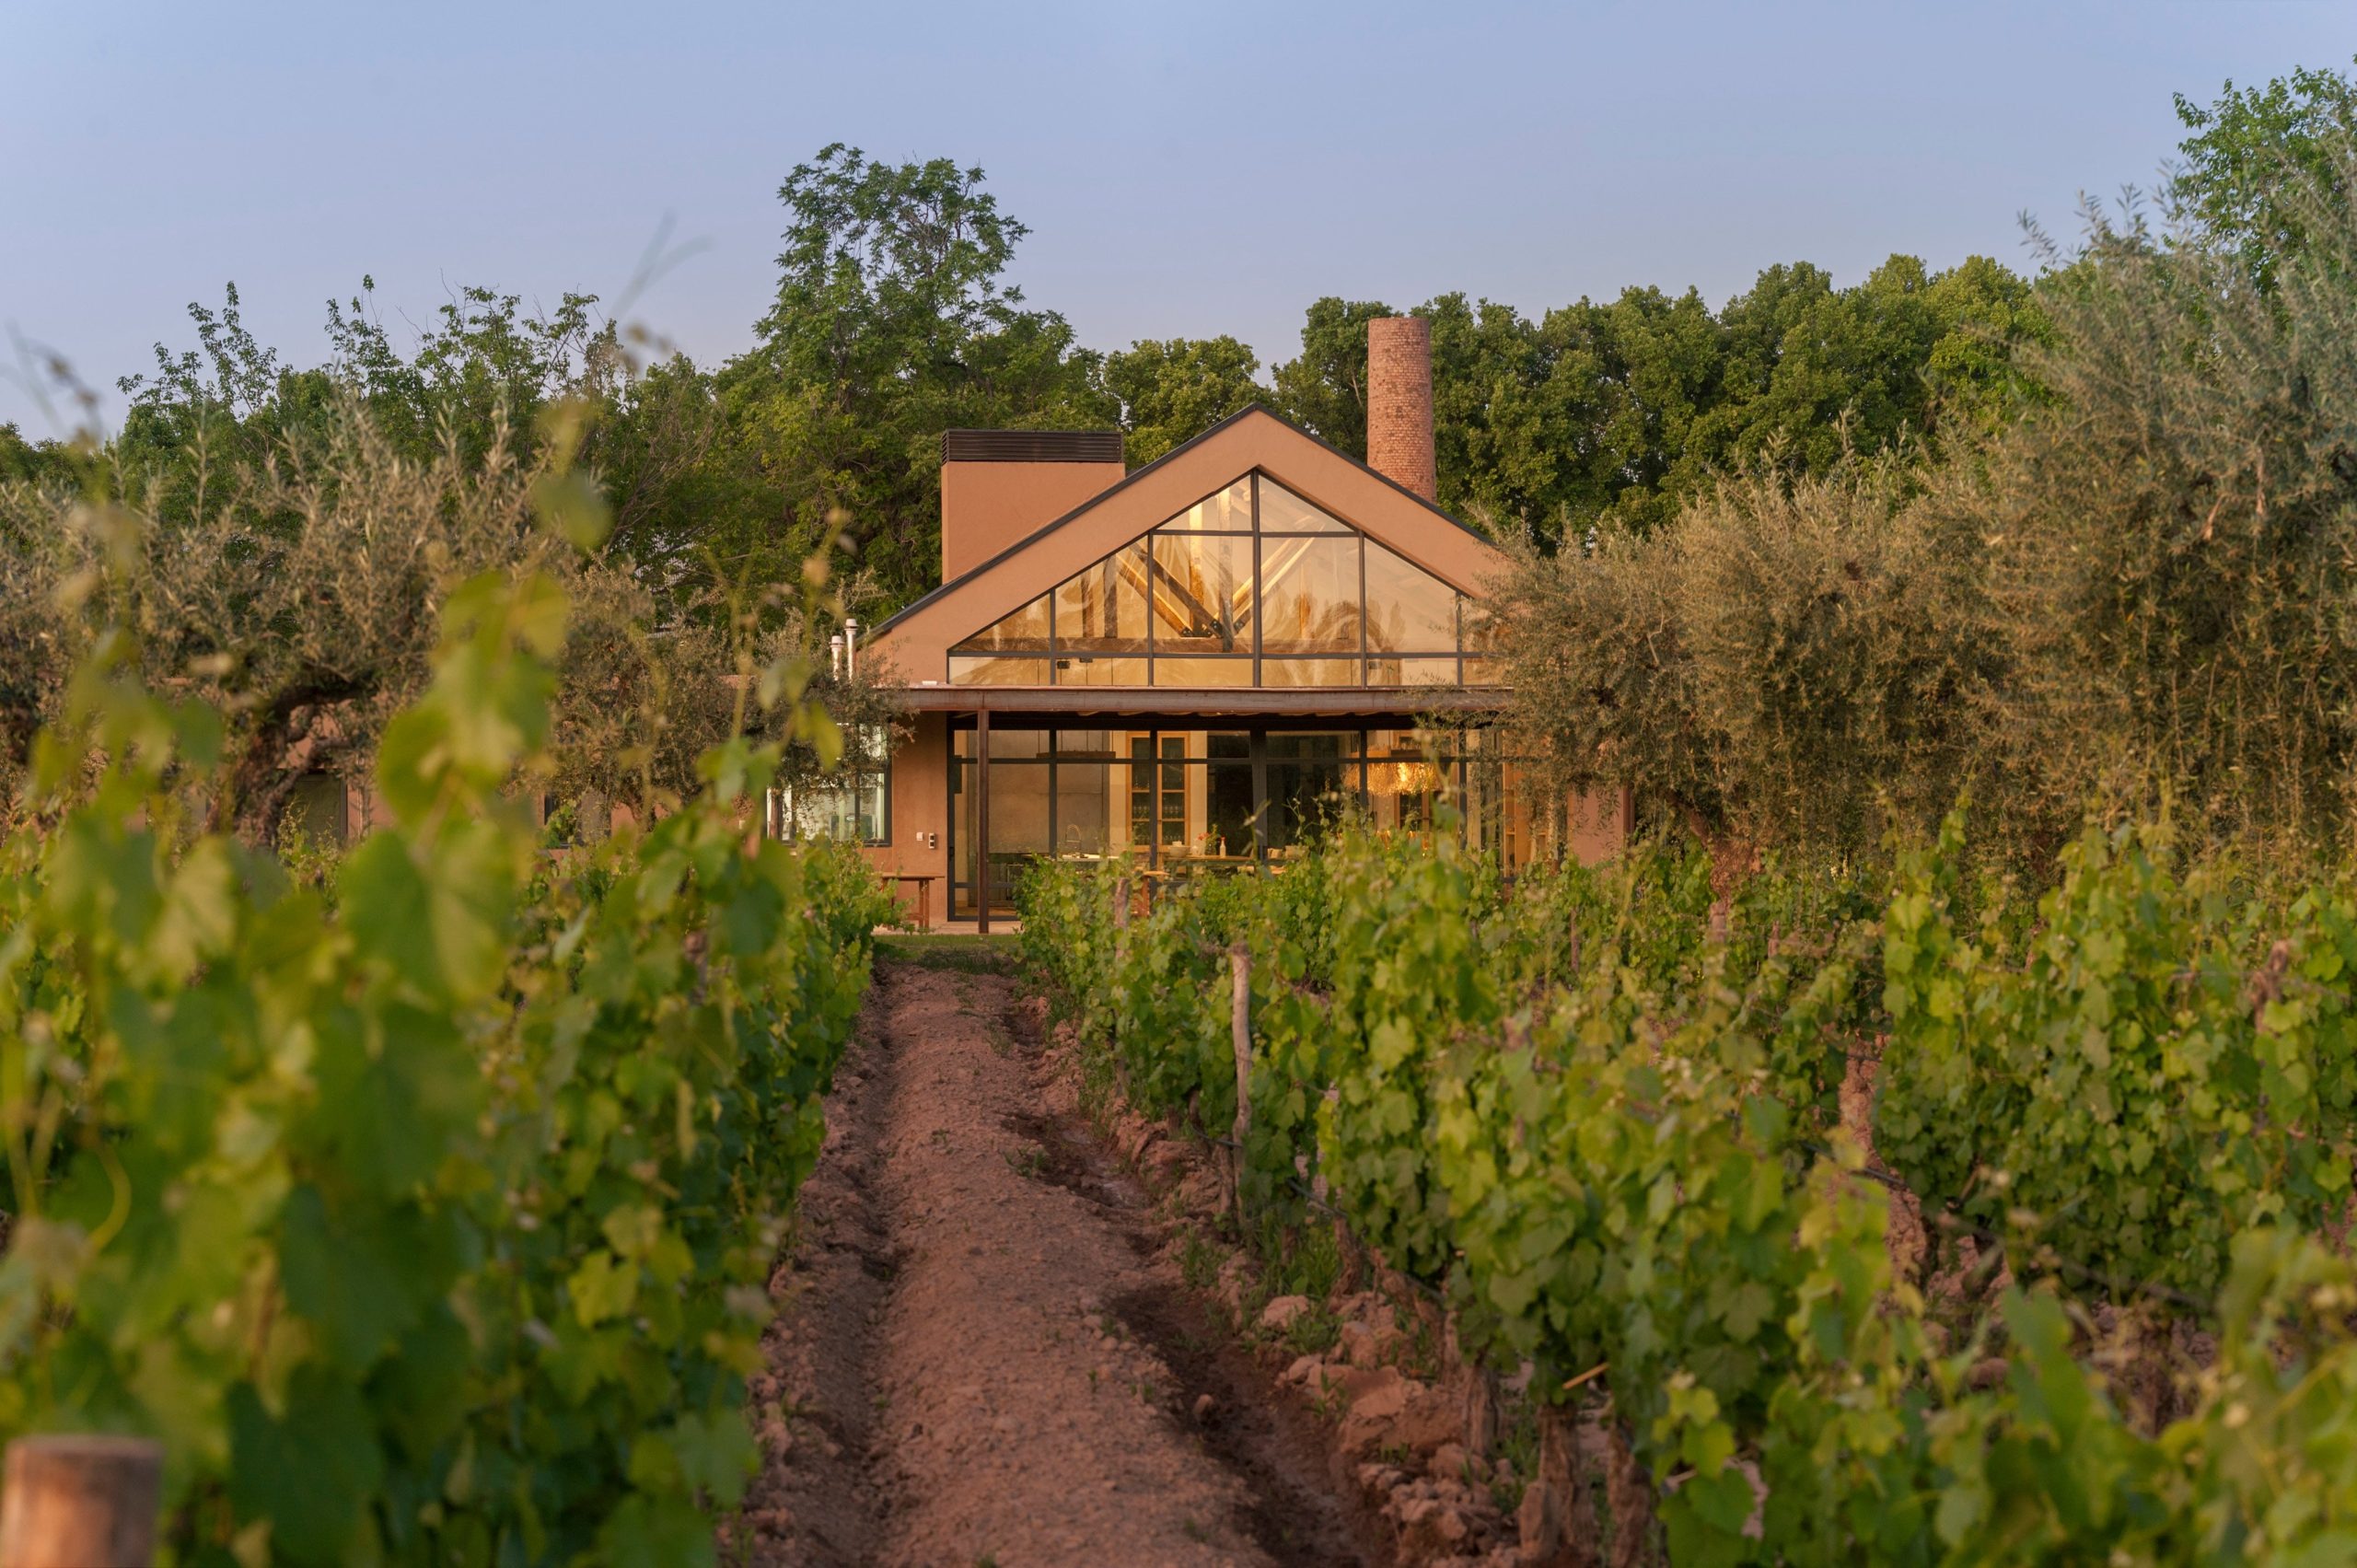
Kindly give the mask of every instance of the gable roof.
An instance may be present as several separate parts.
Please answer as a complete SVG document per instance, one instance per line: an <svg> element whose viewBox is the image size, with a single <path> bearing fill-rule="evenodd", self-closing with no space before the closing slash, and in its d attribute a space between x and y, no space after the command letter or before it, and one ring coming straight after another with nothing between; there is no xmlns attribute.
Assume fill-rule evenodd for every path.
<svg viewBox="0 0 2357 1568"><path fill-rule="evenodd" d="M869 632L869 647L900 655L904 675L929 677L946 649L1244 475L1258 469L1350 526L1461 590L1477 596L1507 562L1496 547L1463 522L1355 459L1256 403L1248 406L891 616Z"/></svg>

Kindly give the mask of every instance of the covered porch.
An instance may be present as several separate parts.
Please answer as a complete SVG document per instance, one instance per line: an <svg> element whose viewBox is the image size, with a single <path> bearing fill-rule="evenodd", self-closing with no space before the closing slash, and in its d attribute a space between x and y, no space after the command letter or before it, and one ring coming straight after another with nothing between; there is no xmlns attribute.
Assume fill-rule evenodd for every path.
<svg viewBox="0 0 2357 1568"><path fill-rule="evenodd" d="M1532 853L1534 832L1523 769L1491 727L1499 694L1433 688L1265 689L962 688L917 687L911 706L946 721L947 894L935 907L951 922L984 933L1011 920L1022 871L1040 858L1124 863L1150 886L1173 877L1281 868L1340 815L1355 812L1381 833L1455 833L1515 867Z"/></svg>

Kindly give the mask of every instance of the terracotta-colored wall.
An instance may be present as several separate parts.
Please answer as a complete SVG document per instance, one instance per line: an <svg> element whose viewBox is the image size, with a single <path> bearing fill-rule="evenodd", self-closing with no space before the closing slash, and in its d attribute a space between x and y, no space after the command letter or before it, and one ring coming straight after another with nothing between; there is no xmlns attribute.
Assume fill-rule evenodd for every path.
<svg viewBox="0 0 2357 1568"><path fill-rule="evenodd" d="M937 925L946 915L950 835L948 786L949 720L946 714L920 714L912 718L913 734L895 749L890 763L890 842L865 847L869 864L883 875L929 875L938 878L929 889L930 917ZM894 884L904 905L912 914L917 908L918 889L914 884Z"/></svg>
<svg viewBox="0 0 2357 1568"><path fill-rule="evenodd" d="M1569 847L1573 856L1583 864L1596 865L1614 857L1627 845L1631 822L1631 800L1625 790L1601 796L1575 795L1570 803Z"/></svg>
<svg viewBox="0 0 2357 1568"><path fill-rule="evenodd" d="M942 580L949 583L1120 481L1127 471L1120 462L1025 462L961 460L946 462L942 467Z"/></svg>

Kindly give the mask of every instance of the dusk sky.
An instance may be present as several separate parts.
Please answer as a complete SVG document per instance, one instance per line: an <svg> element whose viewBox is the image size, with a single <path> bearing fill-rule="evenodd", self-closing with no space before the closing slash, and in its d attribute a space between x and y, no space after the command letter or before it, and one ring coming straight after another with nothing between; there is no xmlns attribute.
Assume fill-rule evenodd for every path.
<svg viewBox="0 0 2357 1568"><path fill-rule="evenodd" d="M1532 311L1644 283L1725 300L1773 261L1811 260L1849 284L1895 250L1945 267L1977 251L2026 269L2019 215L2069 235L2079 194L2152 185L2180 136L2170 99L2352 58L2357 8L2344 3L1948 5L1293 5L1074 6L668 4L280 5L5 0L0 14L0 412L31 436L59 434L25 389L16 338L64 354L119 416L113 378L148 366L151 343L193 344L183 307L238 285L249 325L298 364L324 356L323 303L373 274L388 322L424 321L449 288L476 282L552 303L567 288L616 296L663 225L695 250L639 299L632 315L705 362L739 352L772 293L784 172L835 140L892 160L946 156L984 168L1004 208L1032 226L1015 270L1031 302L1065 312L1087 345L1235 332L1271 362L1295 354L1303 308L1326 293L1408 306L1453 289Z"/></svg>

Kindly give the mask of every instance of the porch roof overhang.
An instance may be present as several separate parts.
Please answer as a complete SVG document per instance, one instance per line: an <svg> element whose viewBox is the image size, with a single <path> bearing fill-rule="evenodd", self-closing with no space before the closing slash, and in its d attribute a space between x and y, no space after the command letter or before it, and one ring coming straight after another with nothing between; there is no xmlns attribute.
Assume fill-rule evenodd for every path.
<svg viewBox="0 0 2357 1568"><path fill-rule="evenodd" d="M1506 707L1511 694L1503 690L1435 687L1233 688L916 685L900 690L905 707L915 713L1083 714L1160 716L1280 716L1451 714L1493 712Z"/></svg>

